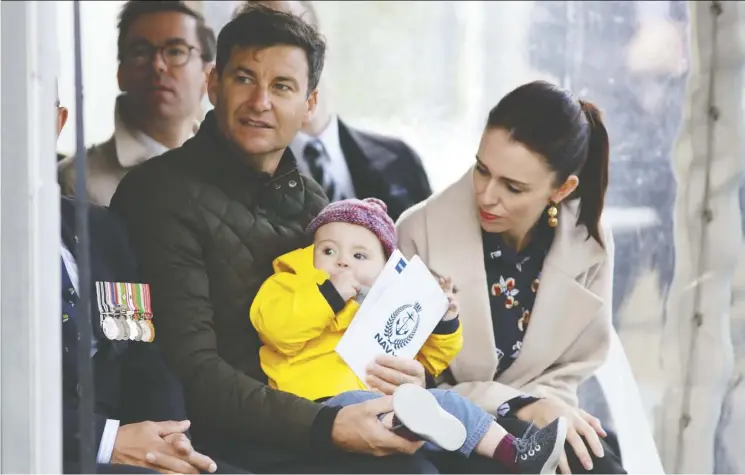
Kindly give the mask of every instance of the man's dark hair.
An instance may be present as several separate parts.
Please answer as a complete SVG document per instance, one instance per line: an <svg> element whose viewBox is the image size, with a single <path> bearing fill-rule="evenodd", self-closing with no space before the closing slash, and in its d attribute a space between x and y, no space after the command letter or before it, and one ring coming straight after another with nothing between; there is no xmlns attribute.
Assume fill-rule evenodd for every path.
<svg viewBox="0 0 745 475"><path fill-rule="evenodd" d="M165 12L173 12L180 13L193 17L197 22L197 34L200 42L202 60L206 62L214 62L216 43L214 31L207 25L203 16L198 12L192 9L182 1L176 0L130 0L123 6L119 16L118 33L118 58L120 62L123 58L123 52L126 47L125 40L128 32L132 25L143 15Z"/></svg>
<svg viewBox="0 0 745 475"><path fill-rule="evenodd" d="M286 45L299 47L305 51L309 67L308 80L308 90L309 94L317 88L324 65L326 45L324 39L315 28L299 17L258 3L250 3L243 6L230 22L220 31L217 42L216 72L221 75L230 58L231 53L235 47L257 47L262 48L280 45Z"/></svg>
<svg viewBox="0 0 745 475"><path fill-rule="evenodd" d="M299 16L317 30L320 30L320 24L316 9L311 1L307 0L297 0L297 3L301 5L306 12ZM254 4L261 4L278 9L280 8L273 7L273 4L280 3L273 0L245 0L237 7L233 15L233 18L242 13L245 9L249 8Z"/></svg>

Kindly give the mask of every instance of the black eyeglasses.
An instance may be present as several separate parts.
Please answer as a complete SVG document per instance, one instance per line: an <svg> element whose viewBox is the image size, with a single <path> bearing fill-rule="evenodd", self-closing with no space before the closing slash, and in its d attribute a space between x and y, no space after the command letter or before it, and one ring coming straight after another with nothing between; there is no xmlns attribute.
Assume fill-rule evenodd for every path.
<svg viewBox="0 0 745 475"><path fill-rule="evenodd" d="M200 51L199 48L185 44L174 44L157 47L150 44L139 44L130 48L125 52L124 59L128 62L136 66L142 66L148 64L152 61L154 54L159 53L165 64L171 67L179 67L184 65L190 60L192 51Z"/></svg>

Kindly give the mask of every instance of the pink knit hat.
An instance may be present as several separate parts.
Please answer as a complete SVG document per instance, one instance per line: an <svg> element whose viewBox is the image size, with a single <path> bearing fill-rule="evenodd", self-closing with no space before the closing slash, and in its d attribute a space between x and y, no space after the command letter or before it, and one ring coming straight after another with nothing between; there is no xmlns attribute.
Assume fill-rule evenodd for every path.
<svg viewBox="0 0 745 475"><path fill-rule="evenodd" d="M392 219L388 216L386 204L377 198L367 198L362 200L356 199L348 199L331 203L322 210L310 223L307 228L307 232L312 235L322 226L334 222L342 222L361 226L371 231L377 236L383 247L388 258L396 248L397 242L396 228Z"/></svg>

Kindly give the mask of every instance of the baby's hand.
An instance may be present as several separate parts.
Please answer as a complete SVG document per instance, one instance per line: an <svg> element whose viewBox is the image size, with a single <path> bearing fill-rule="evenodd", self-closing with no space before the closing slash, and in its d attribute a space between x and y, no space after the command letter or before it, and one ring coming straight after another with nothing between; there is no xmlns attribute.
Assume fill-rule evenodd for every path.
<svg viewBox="0 0 745 475"><path fill-rule="evenodd" d="M447 321L452 320L458 316L459 312L459 305L454 295L454 286L451 278L440 277L438 280L442 290L444 291L448 299L449 305L448 311L443 318L443 321Z"/></svg>
<svg viewBox="0 0 745 475"><path fill-rule="evenodd" d="M330 276L330 281L345 302L356 296L361 291L361 285L350 269L345 268L336 272Z"/></svg>

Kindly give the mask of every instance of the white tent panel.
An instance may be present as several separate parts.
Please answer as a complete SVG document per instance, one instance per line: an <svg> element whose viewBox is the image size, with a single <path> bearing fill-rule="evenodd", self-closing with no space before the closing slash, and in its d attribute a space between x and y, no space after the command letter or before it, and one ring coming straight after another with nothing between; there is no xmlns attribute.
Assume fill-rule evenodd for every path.
<svg viewBox="0 0 745 475"><path fill-rule="evenodd" d="M691 2L691 54L692 64L682 125L675 152L674 163L678 184L675 208L675 235L676 269L667 304L667 318L664 329L662 361L666 384L662 413L659 446L666 469L676 473L713 473L715 466L714 442L724 400L732 376L733 350L730 329L730 307L732 299L732 280L742 244L739 192L742 174L742 85L743 45L740 33L744 5L739 2Z"/></svg>

